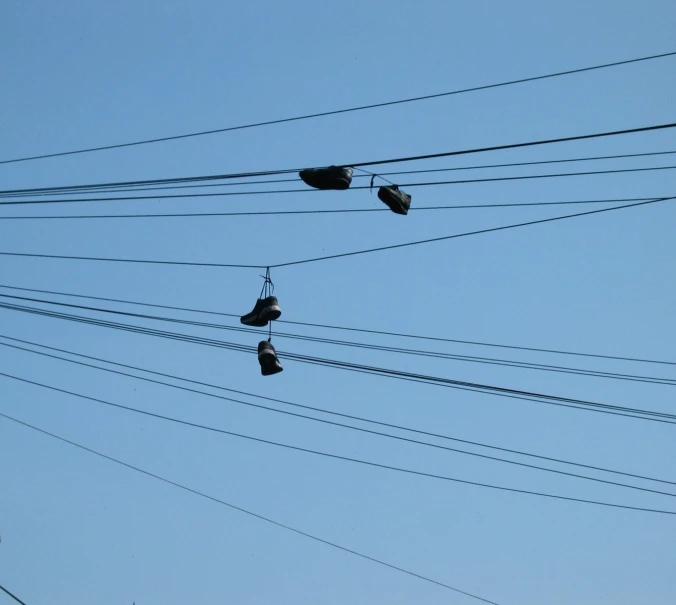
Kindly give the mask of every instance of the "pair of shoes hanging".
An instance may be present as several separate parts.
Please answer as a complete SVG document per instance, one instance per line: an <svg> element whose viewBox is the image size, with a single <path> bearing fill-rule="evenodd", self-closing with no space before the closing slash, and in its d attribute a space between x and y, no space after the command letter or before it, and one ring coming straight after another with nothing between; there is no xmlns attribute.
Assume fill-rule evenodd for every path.
<svg viewBox="0 0 676 605"><path fill-rule="evenodd" d="M269 268L266 272L263 288L259 297L256 302L252 311L242 316L239 321L243 324L254 327L263 327L278 319L282 313L277 298L271 294L275 290L270 277ZM274 375L284 370L278 358L274 347L271 342L272 332L272 326L270 325L269 339L261 341L258 345L258 359L261 369L261 374L264 376Z"/></svg>
<svg viewBox="0 0 676 605"><path fill-rule="evenodd" d="M352 181L353 169L348 167L330 166L326 168L305 169L299 172L299 177L308 185L319 190L344 190L349 188ZM379 187L378 198L384 203L395 213L402 215L407 215L412 200L410 195L400 190L397 185L393 185ZM375 178L376 174L371 176Z"/></svg>
<svg viewBox="0 0 676 605"><path fill-rule="evenodd" d="M248 326L257 327L265 327L269 321L273 321L277 319L281 316L281 310L278 303L278 299L274 296L268 296L264 298L258 298L253 309L250 313L246 314L240 318L241 323Z"/></svg>

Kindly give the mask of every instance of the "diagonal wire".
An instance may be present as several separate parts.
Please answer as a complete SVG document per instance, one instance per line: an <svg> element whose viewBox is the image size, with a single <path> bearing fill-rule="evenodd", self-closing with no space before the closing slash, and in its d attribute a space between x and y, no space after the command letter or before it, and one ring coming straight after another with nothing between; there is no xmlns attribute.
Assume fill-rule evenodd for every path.
<svg viewBox="0 0 676 605"><path fill-rule="evenodd" d="M119 201L200 198L245 196L300 193L326 193L326 191L307 188L297 189L267 190L203 193L171 194L136 196L125 196L86 198L22 200L18 201L0 201L0 205L10 206L21 205L36 205L108 202ZM657 167L618 169L579 172L484 178L480 179L464 179L456 180L402 183L398 186L406 188L499 182L508 182L524 180L586 176L670 170L675 170L676 166L661 166ZM350 187L347 191L353 191L371 189L370 185Z"/></svg>
<svg viewBox="0 0 676 605"><path fill-rule="evenodd" d="M670 511L618 504L520 489L460 479L453 477L409 469L315 450L278 442L179 419L131 407L44 384L0 372L1 376L57 392L122 410L182 425L278 447L339 460L417 476L509 492L563 500L629 510L662 514L676 515L676 511ZM649 491L672 497L676 495L642 488L635 488L644 491Z"/></svg>
<svg viewBox="0 0 676 605"><path fill-rule="evenodd" d="M647 205L673 199L676 197L666 197L619 206L548 218L467 232L463 233L392 245L384 246L368 249L300 260L270 265L270 268L280 268L322 261L395 249L436 242L509 229L546 223L567 219Z"/></svg>
<svg viewBox="0 0 676 605"><path fill-rule="evenodd" d="M627 357L538 348L445 338L350 327L279 319L277 323L354 332L431 341L472 345L555 354L645 363L676 366L676 362L632 357ZM240 314L213 311L196 308L157 304L115 298L69 293L58 291L12 286L0 283L0 288L12 290L54 295L73 298L79 298L141 306L235 318L239 318Z"/></svg>
<svg viewBox="0 0 676 605"><path fill-rule="evenodd" d="M96 147L10 159L0 160L0 164L13 163L114 149L182 139L233 131L304 120L396 105L497 88L597 70L667 57L676 55L675 51L660 54L557 72L485 85L439 93L341 109L242 125L178 135Z"/></svg>
<svg viewBox="0 0 676 605"><path fill-rule="evenodd" d="M636 203L555 217L496 227L405 243L319 257L268 265L236 264L197 262L149 260L145 259L127 259L103 257L77 256L0 251L0 256L56 259L124 263L209 267L224 268L252 268L261 269L286 267L383 251L442 241L538 224L546 223L640 206L675 199L674 197L666 197Z"/></svg>
<svg viewBox="0 0 676 605"><path fill-rule="evenodd" d="M278 337L349 347L436 358L471 362L553 372L649 383L676 386L676 379L622 373L606 372L573 367L534 363L495 358L491 358L453 354L435 351L386 346L367 343L323 338L284 332L275 332ZM37 303L137 318L231 331L260 334L257 329L241 326L233 326L168 317L122 311L111 309L66 303L17 295L0 294L0 298L4 298Z"/></svg>
<svg viewBox="0 0 676 605"><path fill-rule="evenodd" d="M1 417L70 445L147 476L227 507L281 528L348 553L371 561L425 581L484 602L493 605L499 604L441 582L394 565L348 548L264 516L178 483L92 449L0 412Z"/></svg>
<svg viewBox="0 0 676 605"><path fill-rule="evenodd" d="M126 186L122 184L66 186L47 188L0 191L0 198L30 196L85 194L100 192L127 192L171 190L181 189L242 186L294 182L299 181L297 176L292 178L249 181L181 185L177 184L161 186L166 181L161 179L156 186L150 181L146 182L147 187ZM674 155L676 151L655 152L583 157L561 159L468 166L388 172L383 172L376 176L387 176L475 170L494 168L515 167L604 160L667 155ZM354 179L371 177L372 173L352 175ZM184 182L178 179L171 182Z"/></svg>
<svg viewBox="0 0 676 605"><path fill-rule="evenodd" d="M310 215L319 214L336 214L390 212L389 208L376 208L317 209L307 210L255 211L233 212L215 212L120 214L60 215L32 215L0 216L0 220L72 220L95 219L139 219L162 218L196 218L219 217L254 216ZM589 200L546 202L494 204L475 204L440 206L417 206L409 209L409 213L421 211L435 211L469 209L532 207L590 204L606 204L639 200L654 200L655 196L648 198L618 198L606 200Z"/></svg>
<svg viewBox="0 0 676 605"><path fill-rule="evenodd" d="M286 351L282 353L284 358L305 363L407 381L486 394L573 409L623 416L667 424L676 424L676 415L657 411L632 408L572 398L526 391L426 375L298 354ZM0 308L69 321L173 340L251 354L257 349L251 346L139 326L50 311L44 309L0 303Z"/></svg>
<svg viewBox="0 0 676 605"><path fill-rule="evenodd" d="M26 605L26 603L20 599L3 586L1 585L0 584L0 589L15 601L21 605Z"/></svg>
<svg viewBox="0 0 676 605"><path fill-rule="evenodd" d="M300 409L309 410L337 417L395 429L407 432L509 453L604 472L676 486L676 482L579 463L486 444L445 435L337 412L328 409L300 404L190 379L96 357L20 339L0 335L0 338L107 364L166 378L273 402ZM147 382L236 403L251 407L322 423L387 437L460 453L485 457L477 453L447 447L353 426L280 409L244 401L170 383L120 371L18 346L0 342L2 346L77 365ZM495 460L516 464L520 463L500 458L488 457ZM528 465L538 469L554 472L559 471ZM625 487L636 487L623 484L619 484ZM573 475L582 478L586 476Z"/></svg>

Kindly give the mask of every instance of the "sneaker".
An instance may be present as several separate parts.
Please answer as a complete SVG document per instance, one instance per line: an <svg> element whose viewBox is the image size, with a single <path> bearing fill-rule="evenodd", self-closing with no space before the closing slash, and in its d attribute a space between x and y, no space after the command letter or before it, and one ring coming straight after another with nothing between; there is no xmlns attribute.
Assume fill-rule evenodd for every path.
<svg viewBox="0 0 676 605"><path fill-rule="evenodd" d="M273 345L267 341L261 341L258 345L258 358L261 369L261 375L266 376L273 375L282 371L283 369L279 361Z"/></svg>
<svg viewBox="0 0 676 605"><path fill-rule="evenodd" d="M241 323L249 326L258 327L263 327L267 325L268 321L272 321L278 319L281 315L281 310L279 306L277 298L272 295L263 299L258 298L252 311L240 318Z"/></svg>
<svg viewBox="0 0 676 605"><path fill-rule="evenodd" d="M299 176L306 184L317 189L324 190L343 190L348 189L351 183L353 171L351 168L331 166L326 168L306 169L299 172Z"/></svg>
<svg viewBox="0 0 676 605"><path fill-rule="evenodd" d="M395 213L403 215L407 214L410 207L411 199L410 195L400 190L397 185L383 186L378 189L378 198L383 202Z"/></svg>

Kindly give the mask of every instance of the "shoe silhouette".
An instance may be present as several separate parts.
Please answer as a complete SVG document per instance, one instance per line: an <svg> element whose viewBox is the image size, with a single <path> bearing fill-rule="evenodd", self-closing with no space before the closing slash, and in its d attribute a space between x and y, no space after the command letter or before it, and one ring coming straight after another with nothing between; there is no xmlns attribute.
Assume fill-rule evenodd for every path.
<svg viewBox="0 0 676 605"><path fill-rule="evenodd" d="M258 358L261 369L261 375L266 376L273 375L283 371L282 366L278 359L274 346L268 341L261 341L258 345Z"/></svg>
<svg viewBox="0 0 676 605"><path fill-rule="evenodd" d="M378 198L390 208L395 213L403 215L407 214L410 207L411 199L410 195L402 191L395 185L383 186L378 189Z"/></svg>
<svg viewBox="0 0 676 605"><path fill-rule="evenodd" d="M353 171L349 168L335 166L331 166L326 168L306 169L299 172L300 178L308 185L317 189L324 190L343 190L348 189L351 183Z"/></svg>
<svg viewBox="0 0 676 605"><path fill-rule="evenodd" d="M257 299L253 310L240 318L242 324L255 327L263 327L267 325L269 321L273 321L277 319L281 316L281 310L278 303L278 299L272 295L262 299Z"/></svg>

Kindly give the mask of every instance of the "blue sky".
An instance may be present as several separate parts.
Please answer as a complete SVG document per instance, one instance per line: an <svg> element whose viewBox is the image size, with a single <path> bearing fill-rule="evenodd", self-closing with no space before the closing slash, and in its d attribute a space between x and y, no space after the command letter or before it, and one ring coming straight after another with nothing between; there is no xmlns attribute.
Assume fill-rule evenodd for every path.
<svg viewBox="0 0 676 605"><path fill-rule="evenodd" d="M5 1L0 21L1 159L185 133L439 92L674 50L676 8L672 2L384 2L115 2L31 2ZM675 601L674 522L671 518L504 493L367 468L168 424L1 378L0 411L260 514L506 605L665 604ZM172 488L5 421L0 426L0 582L29 604L340 604L471 603L470 599L340 552ZM668 203L458 240L277 270L273 275L285 319L498 343L675 360L674 204ZM133 148L0 166L2 189L160 178L347 163L674 122L675 58L395 107ZM575 411L283 361L285 372L263 380L254 356L0 310L2 334L264 395L531 452L673 480L674 438L670 426ZM2 221L3 251L267 265L575 212L564 207L412 212L406 217L383 213L138 220ZM0 347L1 371L111 401L286 443L470 480L676 511L669 499L379 439L231 404ZM144 266L1 257L0 283L245 314L252 306L262 284L257 270ZM523 370L277 339L280 350L622 405L672 411L672 387ZM657 172L412 189L413 205L504 203L676 195L674 173ZM259 210L381 206L374 192L320 193L3 209L2 215L40 213ZM672 131L409 164L414 169L675 150ZM362 341L675 378L669 367L574 359L369 336ZM671 156L450 174L469 178L673 165ZM189 332L255 346L256 336L195 329ZM352 339L358 337L296 326L293 332Z"/></svg>

